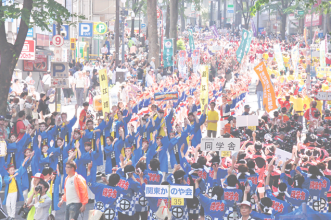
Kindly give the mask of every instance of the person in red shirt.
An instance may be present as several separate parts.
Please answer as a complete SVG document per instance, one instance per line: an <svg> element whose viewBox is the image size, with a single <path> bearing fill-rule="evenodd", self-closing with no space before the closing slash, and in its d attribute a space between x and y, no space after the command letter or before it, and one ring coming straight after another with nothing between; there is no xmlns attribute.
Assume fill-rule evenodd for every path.
<svg viewBox="0 0 331 220"><path fill-rule="evenodd" d="M290 95L288 94L286 94L285 97L286 100L284 101L280 98L279 97L278 101L281 106L281 108L285 107L287 110L287 111L289 110L291 106L290 99Z"/></svg>
<svg viewBox="0 0 331 220"><path fill-rule="evenodd" d="M89 104L88 102L84 102L83 105L83 109L80 114L79 119L79 126L80 130L85 130L86 124L87 118L88 120L91 116L92 115L88 114L88 110Z"/></svg>
<svg viewBox="0 0 331 220"><path fill-rule="evenodd" d="M318 112L320 111L315 107L317 106L317 102L316 101L312 101L310 104L310 109L306 110L305 114L304 112L304 116L306 120L307 121L311 121L315 119L315 120L319 118L319 116L317 117L316 118L314 113L316 109L317 113Z"/></svg>
<svg viewBox="0 0 331 220"><path fill-rule="evenodd" d="M26 127L23 121L25 120L25 111L20 111L18 114L18 119L16 123L16 127L15 125L12 130L12 133L16 133L17 134L17 141L21 140L24 135L26 132ZM14 129L16 129L16 132L13 130Z"/></svg>

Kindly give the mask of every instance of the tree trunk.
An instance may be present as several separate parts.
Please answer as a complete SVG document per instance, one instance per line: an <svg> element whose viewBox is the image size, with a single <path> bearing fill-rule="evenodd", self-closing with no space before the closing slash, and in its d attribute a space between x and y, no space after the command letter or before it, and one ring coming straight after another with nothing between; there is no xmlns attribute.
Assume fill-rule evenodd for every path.
<svg viewBox="0 0 331 220"><path fill-rule="evenodd" d="M148 24L148 30L149 50L149 59L151 62L151 58L154 57L155 57L155 65L157 69L159 65L159 48L158 41L157 22L157 0L147 0L147 8L148 14L147 12Z"/></svg>
<svg viewBox="0 0 331 220"><path fill-rule="evenodd" d="M14 69L16 65L24 44L28 30L28 25L24 21L20 22L19 31L14 45L7 42L6 31L4 22L0 22L0 54L2 54L1 58L0 73L0 115L6 115L7 103L8 95L12 77ZM24 0L23 4L23 8L31 13L33 0ZM29 21L30 19L30 14L28 14L26 20ZM3 13L0 11L0 17L3 17ZM2 2L0 2L0 9L2 8Z"/></svg>
<svg viewBox="0 0 331 220"><path fill-rule="evenodd" d="M134 28L135 18L132 18L131 23L131 37L134 37Z"/></svg>
<svg viewBox="0 0 331 220"><path fill-rule="evenodd" d="M178 0L170 0L170 38L174 39L173 40L174 54L175 56L177 49L177 30L178 12Z"/></svg>
<svg viewBox="0 0 331 220"><path fill-rule="evenodd" d="M167 7L166 22L165 37L168 38L169 38L170 34L169 36L170 32L170 4L168 4Z"/></svg>
<svg viewBox="0 0 331 220"><path fill-rule="evenodd" d="M184 6L184 1L181 1L182 6L181 9L180 13L181 15L181 33L184 32L185 28L185 18L184 9L185 11Z"/></svg>
<svg viewBox="0 0 331 220"><path fill-rule="evenodd" d="M281 15L281 27L280 31L282 40L285 40L285 36L286 26L287 15L286 14L282 14L284 15Z"/></svg>

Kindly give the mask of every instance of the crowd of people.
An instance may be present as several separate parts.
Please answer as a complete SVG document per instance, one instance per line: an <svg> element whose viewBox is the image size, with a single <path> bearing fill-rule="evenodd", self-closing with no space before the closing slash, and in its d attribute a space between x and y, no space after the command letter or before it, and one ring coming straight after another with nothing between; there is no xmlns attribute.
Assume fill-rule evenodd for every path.
<svg viewBox="0 0 331 220"><path fill-rule="evenodd" d="M295 42L284 42L267 39L252 39L249 51L239 64L235 55L241 39L230 34L220 34L217 39L203 40L200 33L194 33L195 48L200 51L200 65L208 65L209 72L208 95L208 104L201 106L201 70L194 71L188 35L185 31L180 39L187 50L186 71L180 73L178 68L179 58L177 52L174 57L174 66L164 68L162 61L158 68L154 57L148 62L146 48L141 48L137 40L128 39L125 61L116 67L106 43L102 50L103 58L93 62L70 62L70 88L62 89L66 104L70 104L75 93L77 103L74 115L69 121L67 112L50 112L48 105L54 95L54 89L48 87L48 73L42 79L44 92L36 95L31 74L26 80L28 86L24 91L15 80L11 88L7 114L0 117L0 141L6 145L7 153L0 157L0 173L5 183L5 197L3 201L10 219L16 218L16 201L25 201L19 213L23 218L39 220L56 217L56 212L66 203L66 220L76 219L84 212L88 203L94 202L95 212L102 212L106 219L170 219L163 214L166 208L171 214L171 219L251 219L263 220L277 219L298 209L305 203L325 219L331 219L329 203L331 199L330 185L331 175L330 138L331 114L328 101L318 100L316 94L321 91L328 91L330 81L326 74L309 75L311 66L317 68L320 64L319 59L310 59L303 39L298 36ZM98 71L106 68L110 84L116 84L116 70L125 71L125 79L118 92L118 103L101 117L95 117L91 108L93 104L93 91L100 90ZM184 185L193 187L193 198L175 204L166 198L145 197L145 185ZM261 62L266 63L279 108L268 113L263 102L264 89L260 80L254 81L254 67ZM240 151L224 158L219 151L202 151L201 142L202 137L241 138ZM258 114L258 126L236 127L236 116ZM249 88L253 84L256 88L258 111L253 113L247 103ZM280 44L285 69L281 69L275 58L274 44ZM178 93L178 98L169 100L154 100L155 93ZM292 62L291 51L298 44L300 57L297 63ZM280 160L277 153L279 149L291 155L287 160ZM212 35L206 30L205 35ZM213 50L220 45L221 49Z"/></svg>

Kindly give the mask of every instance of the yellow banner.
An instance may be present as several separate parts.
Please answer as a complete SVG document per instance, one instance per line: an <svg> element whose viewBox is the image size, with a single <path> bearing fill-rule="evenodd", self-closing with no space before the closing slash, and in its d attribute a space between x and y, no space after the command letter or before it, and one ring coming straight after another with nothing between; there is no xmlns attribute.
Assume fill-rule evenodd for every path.
<svg viewBox="0 0 331 220"><path fill-rule="evenodd" d="M105 118L105 112L109 113L110 111L109 94L108 82L108 78L106 69L102 69L100 70L99 71L99 77L100 87L101 95L102 105L103 115Z"/></svg>
<svg viewBox="0 0 331 220"><path fill-rule="evenodd" d="M262 84L263 88L263 105L264 105L267 112L269 112L277 108L276 101L276 99L273 87L271 82L270 77L267 71L267 69L264 63L265 62L262 62L258 64L254 69L258 76Z"/></svg>
<svg viewBox="0 0 331 220"><path fill-rule="evenodd" d="M206 104L208 104L208 94L209 96L208 87L208 83L209 79L208 74L209 69L207 65L205 65L200 67L201 81L200 101L201 111L202 113L204 110L205 103Z"/></svg>

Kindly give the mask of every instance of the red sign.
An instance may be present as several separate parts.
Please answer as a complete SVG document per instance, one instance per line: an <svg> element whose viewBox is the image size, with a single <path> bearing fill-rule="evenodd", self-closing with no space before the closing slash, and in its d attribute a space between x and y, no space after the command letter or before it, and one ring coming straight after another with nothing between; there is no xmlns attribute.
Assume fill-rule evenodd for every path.
<svg viewBox="0 0 331 220"><path fill-rule="evenodd" d="M36 40L37 38L36 46L49 47L49 35L37 34L36 35Z"/></svg>
<svg viewBox="0 0 331 220"><path fill-rule="evenodd" d="M157 19L159 19L161 15L161 13L160 9L157 9Z"/></svg>
<svg viewBox="0 0 331 220"><path fill-rule="evenodd" d="M53 36L52 40L52 44L57 47L61 47L64 43L64 39L63 38L61 35L57 35Z"/></svg>
<svg viewBox="0 0 331 220"><path fill-rule="evenodd" d="M45 55L36 55L36 59L32 61L26 60L23 63L23 71L36 72L47 72L48 68L47 63L47 56Z"/></svg>
<svg viewBox="0 0 331 220"><path fill-rule="evenodd" d="M33 40L25 40L21 53L19 59L24 60L35 60L35 41Z"/></svg>
<svg viewBox="0 0 331 220"><path fill-rule="evenodd" d="M322 25L322 15L313 13L311 16L311 14L307 14L305 17L305 27L310 27L312 23L312 26L315 26ZM311 19L312 16L312 21Z"/></svg>

